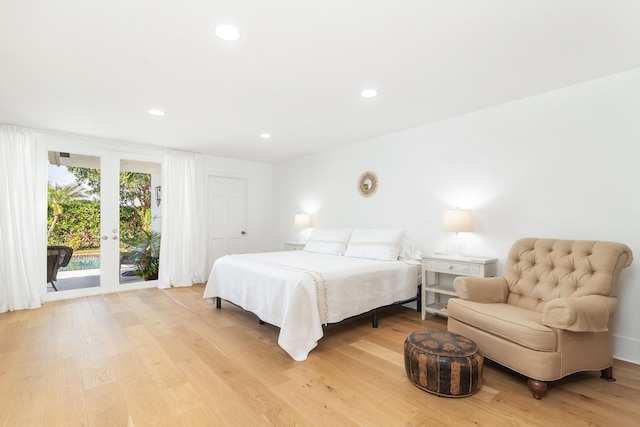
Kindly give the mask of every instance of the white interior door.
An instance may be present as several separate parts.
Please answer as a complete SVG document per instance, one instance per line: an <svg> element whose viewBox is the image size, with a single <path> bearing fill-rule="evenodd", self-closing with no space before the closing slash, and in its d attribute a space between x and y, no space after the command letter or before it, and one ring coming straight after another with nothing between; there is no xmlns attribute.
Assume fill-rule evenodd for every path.
<svg viewBox="0 0 640 427"><path fill-rule="evenodd" d="M213 264L216 259L229 254L245 253L247 249L246 206L246 179L210 176L208 180L208 220L209 240L208 244L209 266Z"/></svg>

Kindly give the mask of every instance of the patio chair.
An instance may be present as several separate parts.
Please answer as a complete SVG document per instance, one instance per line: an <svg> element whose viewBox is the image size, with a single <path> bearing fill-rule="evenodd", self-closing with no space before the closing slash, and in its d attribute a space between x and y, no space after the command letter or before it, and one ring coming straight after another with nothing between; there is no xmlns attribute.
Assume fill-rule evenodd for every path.
<svg viewBox="0 0 640 427"><path fill-rule="evenodd" d="M120 277L129 277L136 276L137 267L136 266L139 262L141 257L144 253L146 249L146 244L140 244L130 251L120 253ZM125 267L123 271L123 266Z"/></svg>
<svg viewBox="0 0 640 427"><path fill-rule="evenodd" d="M73 248L64 246L47 246L47 283L50 283L55 291L59 291L54 283L57 279L57 272L60 267L65 267L68 265L73 253Z"/></svg>

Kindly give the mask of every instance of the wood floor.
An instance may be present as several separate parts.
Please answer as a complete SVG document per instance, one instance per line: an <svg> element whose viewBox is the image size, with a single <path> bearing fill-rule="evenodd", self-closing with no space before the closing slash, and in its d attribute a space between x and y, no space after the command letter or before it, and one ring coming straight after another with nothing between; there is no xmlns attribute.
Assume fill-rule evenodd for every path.
<svg viewBox="0 0 640 427"><path fill-rule="evenodd" d="M259 324L255 317L225 302L221 311L202 300L203 286L165 290L151 289L47 303L40 309L0 314L0 426L357 426L544 426L632 426L640 420L640 365L616 361L613 372L618 381L611 383L599 379L599 373L581 373L552 384L541 401L532 398L524 378L486 361L481 391L472 397L452 399L433 396L411 385L404 372L403 341L411 331L430 328L446 329L446 319L434 317L422 322L417 312L399 306L379 315L380 327L372 330L369 318L357 319L326 329L324 337L305 362L294 362L277 344L278 328Z"/></svg>

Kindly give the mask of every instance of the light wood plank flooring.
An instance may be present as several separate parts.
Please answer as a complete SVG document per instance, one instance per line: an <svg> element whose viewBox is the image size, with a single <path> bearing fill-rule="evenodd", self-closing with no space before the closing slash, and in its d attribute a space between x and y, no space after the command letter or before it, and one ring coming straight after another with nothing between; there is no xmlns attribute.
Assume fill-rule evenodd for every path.
<svg viewBox="0 0 640 427"><path fill-rule="evenodd" d="M277 344L278 328L259 324L255 316L225 302L221 311L202 300L203 286L164 290L153 289L46 303L43 308L0 314L0 426L345 426L550 426L632 426L640 420L640 365L616 361L613 372L618 381L611 383L599 379L599 373L581 373L552 384L541 401L532 398L524 378L486 361L482 391L471 397L453 399L434 396L411 385L404 372L403 341L411 331L430 328L446 329L446 319L434 317L422 322L417 312L398 306L380 315L380 327L372 330L369 318L361 318L328 328L323 339L305 362L294 362Z"/></svg>

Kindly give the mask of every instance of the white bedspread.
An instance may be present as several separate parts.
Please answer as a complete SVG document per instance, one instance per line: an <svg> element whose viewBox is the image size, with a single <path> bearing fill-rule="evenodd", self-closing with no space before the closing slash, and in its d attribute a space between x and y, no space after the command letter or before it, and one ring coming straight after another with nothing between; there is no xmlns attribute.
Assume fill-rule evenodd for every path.
<svg viewBox="0 0 640 427"><path fill-rule="evenodd" d="M204 299L220 297L256 314L263 321L281 328L277 343L295 360L304 361L323 335L322 324L338 322L352 316L383 306L415 297L417 282L417 266L401 261L380 261L299 251L286 251L266 253L224 256L215 261L204 292Z"/></svg>

